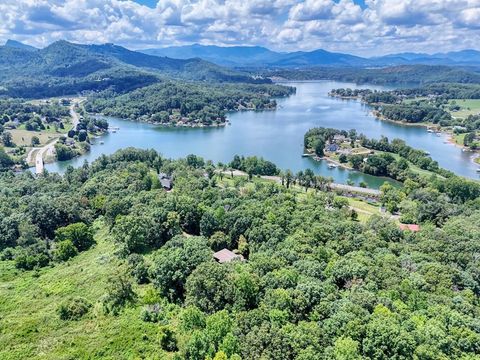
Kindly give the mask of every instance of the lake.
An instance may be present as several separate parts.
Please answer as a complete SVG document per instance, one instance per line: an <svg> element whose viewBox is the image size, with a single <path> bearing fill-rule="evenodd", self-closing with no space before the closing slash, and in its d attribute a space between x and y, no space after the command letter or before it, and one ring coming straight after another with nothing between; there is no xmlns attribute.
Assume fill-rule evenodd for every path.
<svg viewBox="0 0 480 360"><path fill-rule="evenodd" d="M333 177L335 182L346 183L349 179L358 184L364 180L371 188L377 188L386 180L356 172L339 168L329 169L325 161L317 162L310 158L302 158L303 148L303 137L306 131L313 127L330 127L348 130L354 128L368 137L379 138L382 134L390 139L397 138L404 139L410 146L430 152L433 159L437 160L441 166L465 177L478 178L476 171L478 167L470 159L471 155L452 145L445 143L447 139L427 132L425 128L405 126L379 120L372 115L367 106L358 101L344 100L329 97L328 93L331 89L340 87L386 89L380 86L361 86L349 83L330 81L317 81L313 82L292 82L287 84L297 88L297 93L287 98L278 100L278 110L261 112L247 111L228 114L231 125L220 128L170 128L112 118L108 118L111 127L120 127L119 131L102 136L103 145L93 145L89 153L70 161L53 163L45 166L50 171L63 172L68 165L79 166L87 159L90 163L102 154L110 154L121 148L132 147L157 149L164 157L177 158L191 154L195 154L217 162L229 162L235 154L248 156L252 155L261 156L273 162L283 169L290 169L295 172L308 168L321 175Z"/></svg>

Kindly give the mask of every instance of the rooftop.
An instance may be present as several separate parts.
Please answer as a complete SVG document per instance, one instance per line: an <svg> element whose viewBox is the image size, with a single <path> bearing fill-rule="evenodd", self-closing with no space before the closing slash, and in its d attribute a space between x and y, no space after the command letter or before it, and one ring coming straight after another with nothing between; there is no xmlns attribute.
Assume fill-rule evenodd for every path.
<svg viewBox="0 0 480 360"><path fill-rule="evenodd" d="M416 224L400 224L399 226L401 230L408 230L414 232L418 232L420 230L420 226Z"/></svg>
<svg viewBox="0 0 480 360"><path fill-rule="evenodd" d="M244 260L243 256L239 254L235 254L235 253L227 249L223 249L213 254L213 257L220 263L225 263L230 262L234 260L238 260L242 261Z"/></svg>

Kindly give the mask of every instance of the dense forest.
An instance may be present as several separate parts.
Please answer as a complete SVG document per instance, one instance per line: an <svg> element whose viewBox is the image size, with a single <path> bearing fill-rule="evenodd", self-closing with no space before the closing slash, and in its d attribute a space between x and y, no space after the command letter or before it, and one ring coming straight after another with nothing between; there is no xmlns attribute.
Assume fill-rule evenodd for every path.
<svg viewBox="0 0 480 360"><path fill-rule="evenodd" d="M455 67L422 65L402 65L393 67L371 68L345 67L341 68L331 67L300 68L298 69L283 69L265 70L262 75L274 78L280 78L290 80L332 80L350 82L361 84L389 84L420 85L434 83L463 83L476 84L480 83L480 73L472 70Z"/></svg>
<svg viewBox="0 0 480 360"><path fill-rule="evenodd" d="M205 125L224 124L226 119L225 115L227 111L275 109L276 105L274 97L284 97L293 93L295 88L275 85L229 84L218 84L186 83L170 81L163 81L160 83L142 88L126 94L117 96L108 90L90 97L85 107L87 111L112 116L135 120L166 124L201 124Z"/></svg>
<svg viewBox="0 0 480 360"><path fill-rule="evenodd" d="M419 232L401 231L395 221L375 215L365 223L355 221L349 208L331 192L287 188L273 182L235 178L210 169L215 165L193 155L184 160L168 161L154 151L126 149L76 169L69 168L63 176L48 173L36 178L29 173L0 175L0 275L3 285L0 290L1 331L0 336L0 357L4 359L35 358L39 353L48 358L266 359L472 359L480 354L480 278L478 258L480 231L480 205L478 195L466 192L466 181L456 177L406 181L403 188L382 187L382 202L399 204L403 219L422 224ZM246 259L223 263L214 262L213 252L226 248L235 251ZM157 173L168 174L174 181L173 191L162 190Z"/></svg>
<svg viewBox="0 0 480 360"><path fill-rule="evenodd" d="M37 50L0 46L0 95L5 95L13 97L34 98L73 95L83 92L100 91L107 89L112 89L117 92L126 92L158 82L160 78L165 77L185 80L239 83L272 83L267 79L254 77L247 73L236 71L207 62L200 59L192 59L182 60L153 56L133 51L112 44L96 45L88 45L76 44L65 41L58 41L42 49Z"/></svg>

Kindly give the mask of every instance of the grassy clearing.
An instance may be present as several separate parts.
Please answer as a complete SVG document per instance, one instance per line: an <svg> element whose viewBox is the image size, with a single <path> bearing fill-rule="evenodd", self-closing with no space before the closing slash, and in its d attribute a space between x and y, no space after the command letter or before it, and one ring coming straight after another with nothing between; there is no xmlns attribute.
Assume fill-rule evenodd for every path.
<svg viewBox="0 0 480 360"><path fill-rule="evenodd" d="M453 117L461 118L465 118L469 116L470 115L476 115L480 113L480 99L453 99L448 103L451 104L454 102L462 108L458 111L450 111Z"/></svg>
<svg viewBox="0 0 480 360"><path fill-rule="evenodd" d="M12 134L13 142L18 146L31 146L31 140L33 136L37 136L40 141L40 145L44 145L56 138L57 138L64 134L64 130L61 132L37 131L31 131L19 129L12 130L7 130Z"/></svg>
<svg viewBox="0 0 480 360"><path fill-rule="evenodd" d="M93 358L112 359L130 359L137 358L164 359L167 355L162 352L158 344L158 325L140 320L141 304L125 309L120 316L103 315L99 301L104 293L108 276L116 271L119 265L117 258L113 254L113 246L108 237L106 229L100 226L96 236L97 245L66 263L58 264L51 268L44 268L37 272L22 272L15 269L12 262L0 262L0 359L89 359ZM81 296L95 305L86 316L78 321L62 321L57 314L58 306L69 296ZM145 291L145 286L137 286L136 290L140 295Z"/></svg>
<svg viewBox="0 0 480 360"><path fill-rule="evenodd" d="M464 144L464 140L466 133L461 133L463 134L459 134L453 135L453 138L456 144L463 146Z"/></svg>

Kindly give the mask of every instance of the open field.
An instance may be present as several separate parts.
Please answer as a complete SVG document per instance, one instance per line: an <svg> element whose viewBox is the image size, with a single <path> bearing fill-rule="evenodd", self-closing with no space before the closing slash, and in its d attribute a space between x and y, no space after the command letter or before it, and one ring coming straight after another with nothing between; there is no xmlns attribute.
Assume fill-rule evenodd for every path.
<svg viewBox="0 0 480 360"><path fill-rule="evenodd" d="M450 100L449 104L452 104L454 102L462 108L458 111L450 111L453 117L460 118L464 118L469 116L470 115L475 115L480 114L480 99L452 99L454 100Z"/></svg>
<svg viewBox="0 0 480 360"><path fill-rule="evenodd" d="M5 360L16 359L83 359L95 357L104 359L141 358L146 354L153 360L152 354L158 354L158 359L166 358L158 345L158 324L143 322L140 315L142 308L142 295L148 286L135 286L140 298L136 306L125 309L120 316L104 315L99 302L104 293L108 276L119 266L117 258L113 253L114 247L103 225L97 223L99 230L96 237L97 245L67 262L37 271L22 272L14 268L13 262L0 262L0 329L0 358ZM59 304L69 296L82 297L94 305L88 314L78 321L62 321L57 312Z"/></svg>
<svg viewBox="0 0 480 360"><path fill-rule="evenodd" d="M40 141L40 145L44 145L54 139L64 135L64 129L60 132L38 131L32 131L17 129L12 130L8 130L12 135L14 143L18 146L31 146L31 140L33 136L37 136Z"/></svg>

